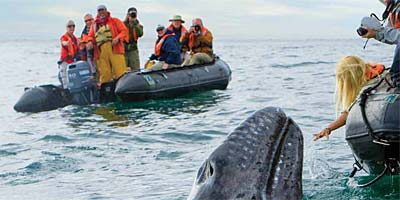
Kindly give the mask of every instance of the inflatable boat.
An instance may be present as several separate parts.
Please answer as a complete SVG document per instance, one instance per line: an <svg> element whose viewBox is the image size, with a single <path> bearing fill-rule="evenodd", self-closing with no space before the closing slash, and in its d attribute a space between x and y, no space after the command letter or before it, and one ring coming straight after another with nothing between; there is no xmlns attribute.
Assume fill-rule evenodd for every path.
<svg viewBox="0 0 400 200"><path fill-rule="evenodd" d="M87 62L81 61L70 64L67 69L69 83L65 89L60 86L52 85L46 85L36 86L32 88L26 88L23 94L13 108L18 112L39 112L52 110L70 105L86 105L96 103L101 103L112 102L117 100L116 92L123 101L140 101L149 99L173 97L195 91L215 89L225 89L230 81L231 73L229 66L217 57L214 62L206 65L196 65L159 71L143 72L129 72L119 79L118 83L113 82L102 84L101 89L96 88L95 74L93 74L91 68Z"/></svg>
<svg viewBox="0 0 400 200"><path fill-rule="evenodd" d="M117 83L115 91L116 95L122 99L122 101L141 101L149 99L166 98L173 97L189 93L190 92L217 89L226 89L231 78L231 71L227 63L217 57L214 62L204 65L198 65L188 66L157 71L139 72L130 72L121 77Z"/></svg>
<svg viewBox="0 0 400 200"><path fill-rule="evenodd" d="M374 175L395 174L400 174L400 145L400 90L392 85L389 73L385 73L381 76L370 81L362 90L359 96L350 109L346 123L346 139L353 152L355 159L355 163L359 170L362 169L368 173Z"/></svg>

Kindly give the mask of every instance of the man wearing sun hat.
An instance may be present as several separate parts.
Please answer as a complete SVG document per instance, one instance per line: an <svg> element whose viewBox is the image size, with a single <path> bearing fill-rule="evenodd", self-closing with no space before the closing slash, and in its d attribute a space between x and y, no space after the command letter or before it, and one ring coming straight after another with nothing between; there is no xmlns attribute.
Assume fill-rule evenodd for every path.
<svg viewBox="0 0 400 200"><path fill-rule="evenodd" d="M175 15L170 19L169 20L171 23L167 29L167 34L171 34L174 33L177 40L180 43L181 57L183 60L185 57L185 55L188 50L187 42L184 41L184 36L188 33L186 28L183 25L185 22L180 15Z"/></svg>
<svg viewBox="0 0 400 200"><path fill-rule="evenodd" d="M78 51L78 39L74 34L75 29L75 25L74 21L70 20L69 20L66 25L66 33L60 38L61 46L61 54L60 59L61 63L59 69L59 73L60 81L63 87L63 88L67 88L68 83L67 72L67 66L72 63L77 59Z"/></svg>
<svg viewBox="0 0 400 200"><path fill-rule="evenodd" d="M94 48L94 56L96 60L96 65L98 72L98 84L103 91L103 86L108 92L107 88L115 84L115 80L119 79L123 74L127 72L127 68L124 55L125 54L124 41L128 40L128 31L123 22L117 18L111 17L110 13L104 5L99 5L97 8L98 13L88 35L88 41L87 46L89 49Z"/></svg>

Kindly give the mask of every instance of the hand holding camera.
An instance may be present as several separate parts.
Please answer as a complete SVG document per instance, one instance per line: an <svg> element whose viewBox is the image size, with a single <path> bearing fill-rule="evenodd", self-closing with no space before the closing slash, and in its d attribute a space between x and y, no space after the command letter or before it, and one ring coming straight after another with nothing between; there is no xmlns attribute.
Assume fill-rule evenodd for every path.
<svg viewBox="0 0 400 200"><path fill-rule="evenodd" d="M130 17L134 18L134 20L137 16L137 12L133 11L132 11L128 13Z"/></svg>
<svg viewBox="0 0 400 200"><path fill-rule="evenodd" d="M376 33L376 31L383 29L383 27L379 21L379 20L374 17L364 17L361 22L361 25L357 30L358 35L365 38L370 38L375 37Z"/></svg>
<svg viewBox="0 0 400 200"><path fill-rule="evenodd" d="M193 25L192 25L190 29L190 31L196 35L197 36L201 34L201 26L197 24Z"/></svg>

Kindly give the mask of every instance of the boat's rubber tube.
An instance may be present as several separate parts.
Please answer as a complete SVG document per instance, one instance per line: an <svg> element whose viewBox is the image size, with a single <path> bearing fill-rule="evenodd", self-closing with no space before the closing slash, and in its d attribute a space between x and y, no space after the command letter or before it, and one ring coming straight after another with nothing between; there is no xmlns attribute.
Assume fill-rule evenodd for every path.
<svg viewBox="0 0 400 200"><path fill-rule="evenodd" d="M390 86L390 74L387 74L383 77L386 79L381 81L377 79L369 83L363 90L376 86L366 97L365 106L359 105L363 98L358 98L354 104L350 109L346 124L346 139L353 152L356 159L366 172L373 174L378 174L384 169L386 161L390 160L399 161L399 155L400 123L400 94L398 90ZM370 131L367 130L368 123L370 127ZM363 117L363 111L366 115Z"/></svg>
<svg viewBox="0 0 400 200"><path fill-rule="evenodd" d="M14 107L14 110L21 112L39 112L52 110L66 106L72 104L72 97L68 89L62 89L61 86L47 85L38 86L31 88L27 88L24 93L17 102Z"/></svg>
<svg viewBox="0 0 400 200"><path fill-rule="evenodd" d="M214 62L209 64L203 65L188 66L179 68L174 68L166 70L146 72L130 72L121 77L116 86L116 94L124 101L141 101L149 99L164 98L173 97L189 93L189 92L216 89L226 89L227 86L231 78L231 71L229 67L225 62L218 58L216 58Z"/></svg>

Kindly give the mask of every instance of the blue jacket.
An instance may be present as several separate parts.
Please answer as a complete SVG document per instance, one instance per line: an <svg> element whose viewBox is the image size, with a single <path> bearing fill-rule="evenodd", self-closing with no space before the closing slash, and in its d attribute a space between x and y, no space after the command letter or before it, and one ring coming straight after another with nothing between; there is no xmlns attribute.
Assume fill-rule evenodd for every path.
<svg viewBox="0 0 400 200"><path fill-rule="evenodd" d="M155 60L164 61L168 64L175 64L180 65L181 63L180 47L179 43L174 36L170 36L166 38L161 48L160 56L158 56L158 57L153 54L151 55L149 59L151 60ZM160 39L159 37L158 41Z"/></svg>
<svg viewBox="0 0 400 200"><path fill-rule="evenodd" d="M167 29L166 34L170 34L174 33L176 35L174 36L178 42L178 44L181 37L182 33L181 35L181 30L179 29L180 30L176 30L174 27L173 30Z"/></svg>

